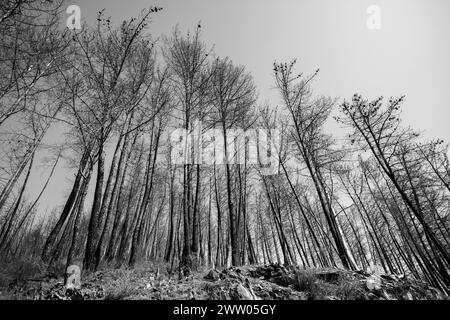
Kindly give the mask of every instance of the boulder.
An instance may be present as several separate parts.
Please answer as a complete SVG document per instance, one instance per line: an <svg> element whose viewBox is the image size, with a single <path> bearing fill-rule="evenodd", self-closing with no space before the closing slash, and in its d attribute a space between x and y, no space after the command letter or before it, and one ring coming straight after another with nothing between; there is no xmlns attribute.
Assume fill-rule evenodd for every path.
<svg viewBox="0 0 450 320"><path fill-rule="evenodd" d="M208 274L203 278L205 279L214 282L219 280L220 279L220 275L218 271L214 269L213 269L208 272Z"/></svg>
<svg viewBox="0 0 450 320"><path fill-rule="evenodd" d="M254 297L250 291L241 284L238 284L234 289L234 290L231 295L234 299L239 300L254 300Z"/></svg>

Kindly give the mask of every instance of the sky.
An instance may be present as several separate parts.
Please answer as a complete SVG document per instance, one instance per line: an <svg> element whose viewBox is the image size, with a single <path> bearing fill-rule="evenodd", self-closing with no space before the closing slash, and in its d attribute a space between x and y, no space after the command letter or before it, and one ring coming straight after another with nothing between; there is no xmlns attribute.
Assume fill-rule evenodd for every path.
<svg viewBox="0 0 450 320"><path fill-rule="evenodd" d="M182 33L193 29L201 22L203 40L221 57L229 56L234 63L244 65L253 76L259 92L260 101L275 105L279 103L278 95L274 88L272 70L274 61L283 62L297 58L298 71L308 74L320 67L320 73L312 85L315 93L349 100L355 92L369 99L406 95L406 101L403 107L404 124L423 131L427 138L441 138L450 142L450 131L447 126L450 115L449 95L450 87L450 1L446 0L238 0L164 0L156 1L134 0L123 1L103 0L79 0L68 3L80 6L82 22L94 23L98 11L105 8L106 15L111 17L113 22L119 23L123 20L138 15L141 9L156 5L164 9L155 15L148 30L154 38L169 35L177 24ZM62 161L41 200L40 209L44 211L63 205L75 174ZM28 194L37 194L44 183L49 170L42 166L41 170L34 170ZM381 29L370 30L366 23L370 15L366 11L371 4L381 8ZM60 138L60 131L56 128L50 131L47 137L49 141ZM330 121L327 130L336 133L341 131L336 123Z"/></svg>

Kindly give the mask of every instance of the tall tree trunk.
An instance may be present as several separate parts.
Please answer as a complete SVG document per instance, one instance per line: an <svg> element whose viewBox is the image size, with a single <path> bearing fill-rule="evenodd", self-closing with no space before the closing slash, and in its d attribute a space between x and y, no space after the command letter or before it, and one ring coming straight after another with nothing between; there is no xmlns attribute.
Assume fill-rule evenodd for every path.
<svg viewBox="0 0 450 320"><path fill-rule="evenodd" d="M89 155L90 151L85 150L82 156L71 192L70 192L60 216L56 224L52 229L50 233L45 242L42 254L43 261L47 262L51 259L58 235L60 234L65 223L69 215L72 210L76 200L79 194L80 188L81 183L85 175L90 175L92 165L89 161Z"/></svg>
<svg viewBox="0 0 450 320"><path fill-rule="evenodd" d="M100 212L102 197L104 174L104 156L103 143L101 143L99 147L97 165L97 176L93 202L90 219L89 222L87 240L85 252L84 263L85 268L92 271L96 268L94 257L95 257L95 251L99 236L98 224L100 220L99 216Z"/></svg>

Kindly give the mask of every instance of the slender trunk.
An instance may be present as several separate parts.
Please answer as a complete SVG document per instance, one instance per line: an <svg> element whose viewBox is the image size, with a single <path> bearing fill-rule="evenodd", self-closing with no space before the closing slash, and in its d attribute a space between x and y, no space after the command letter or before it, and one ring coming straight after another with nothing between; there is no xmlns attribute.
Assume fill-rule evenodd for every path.
<svg viewBox="0 0 450 320"><path fill-rule="evenodd" d="M95 270L96 266L94 258L95 254L95 251L99 236L99 227L98 223L100 220L99 216L100 212L102 198L102 194L104 175L104 156L103 143L101 143L99 147L97 165L97 176L93 202L89 224L88 229L87 240L85 252L84 263L85 267L89 270Z"/></svg>

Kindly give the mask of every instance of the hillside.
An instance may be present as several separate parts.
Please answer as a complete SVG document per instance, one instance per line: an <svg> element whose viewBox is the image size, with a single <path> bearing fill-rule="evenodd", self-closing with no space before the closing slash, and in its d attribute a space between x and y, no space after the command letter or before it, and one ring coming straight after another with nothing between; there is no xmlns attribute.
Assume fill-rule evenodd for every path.
<svg viewBox="0 0 450 320"><path fill-rule="evenodd" d="M195 273L189 277L182 278L162 272L159 268L143 267L132 270L121 269L95 272L86 276L80 290L65 289L63 279L55 278L51 274L37 276L29 279L13 279L7 285L3 280L3 286L0 290L0 299L68 300L172 300L440 300L449 298L442 292L422 282L401 276L382 274L372 277L364 272L338 269L301 269L291 266L286 267L276 264L262 266L233 267L221 270L212 269Z"/></svg>

